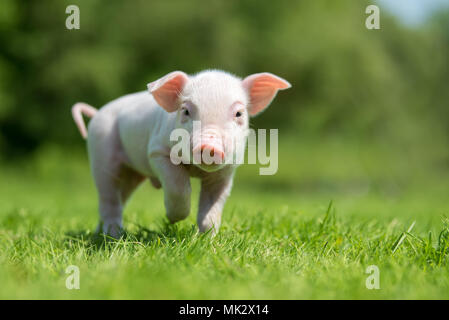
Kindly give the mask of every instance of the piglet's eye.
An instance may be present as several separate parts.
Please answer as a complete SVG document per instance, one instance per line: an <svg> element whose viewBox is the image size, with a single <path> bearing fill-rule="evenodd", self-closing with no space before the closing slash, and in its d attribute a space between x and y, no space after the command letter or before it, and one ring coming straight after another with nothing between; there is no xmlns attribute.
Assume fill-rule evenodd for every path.
<svg viewBox="0 0 449 320"><path fill-rule="evenodd" d="M238 117L239 117L243 114L239 111L237 112L236 112L235 116Z"/></svg>

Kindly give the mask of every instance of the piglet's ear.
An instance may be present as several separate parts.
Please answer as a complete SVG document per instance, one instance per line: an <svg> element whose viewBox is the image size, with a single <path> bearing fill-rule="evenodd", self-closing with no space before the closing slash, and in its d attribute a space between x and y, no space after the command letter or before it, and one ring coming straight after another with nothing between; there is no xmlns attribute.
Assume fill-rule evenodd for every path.
<svg viewBox="0 0 449 320"><path fill-rule="evenodd" d="M250 100L249 108L248 110L250 115L253 116L264 110L268 106L274 98L278 90L287 89L291 87L290 83L283 79L277 76L270 73L258 73L246 77L243 81L243 87L248 93Z"/></svg>
<svg viewBox="0 0 449 320"><path fill-rule="evenodd" d="M157 103L161 106L168 112L175 112L178 108L178 101L179 95L182 91L189 78L184 72L180 71L174 71L161 78L160 79L150 83L147 86L149 91L153 96Z"/></svg>

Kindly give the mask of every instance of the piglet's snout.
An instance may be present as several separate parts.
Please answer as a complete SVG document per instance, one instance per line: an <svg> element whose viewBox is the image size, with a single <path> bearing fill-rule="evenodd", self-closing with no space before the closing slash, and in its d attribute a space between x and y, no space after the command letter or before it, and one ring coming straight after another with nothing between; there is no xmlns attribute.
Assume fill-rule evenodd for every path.
<svg viewBox="0 0 449 320"><path fill-rule="evenodd" d="M201 139L193 150L194 155L196 154L198 159L199 159L201 163L206 164L222 164L225 157L225 154L221 137L211 134L206 134L201 136Z"/></svg>
<svg viewBox="0 0 449 320"><path fill-rule="evenodd" d="M202 154L206 153L208 155L213 158L217 158L223 160L224 158L224 153L221 149L211 145L206 144L202 144L204 145L201 145L201 152Z"/></svg>

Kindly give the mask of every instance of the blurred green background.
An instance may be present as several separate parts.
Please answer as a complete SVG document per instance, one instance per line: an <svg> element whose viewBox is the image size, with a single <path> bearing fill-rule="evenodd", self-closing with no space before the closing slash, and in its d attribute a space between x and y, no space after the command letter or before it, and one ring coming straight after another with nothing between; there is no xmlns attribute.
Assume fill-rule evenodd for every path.
<svg viewBox="0 0 449 320"><path fill-rule="evenodd" d="M145 90L146 84L173 70L194 73L207 68L221 68L243 77L254 72L268 71L282 76L293 84L293 89L279 95L272 107L253 121L255 127L280 128L281 137L289 135L302 140L332 138L358 140L364 144L379 143L402 149L406 156L440 157L435 159L440 165L449 166L447 151L449 132L448 84L449 28L448 11L440 10L423 25L412 27L402 25L381 6L381 30L366 30L365 25L365 9L372 1L201 1L33 1L1 0L0 9L0 152L2 159L8 161L27 156L46 144L55 144L65 149L84 144L71 119L70 108L76 101L84 101L98 107L123 94ZM80 6L81 30L66 30L65 25L65 9L70 3Z"/></svg>
<svg viewBox="0 0 449 320"><path fill-rule="evenodd" d="M442 6L421 23L413 25L403 23L388 10L389 0L379 2L381 30L368 30L365 26L365 8L372 1L207 1L52 1L31 2L3 0L0 5L0 166L5 172L10 166L34 170L33 164L46 159L50 164L53 153L85 154L85 144L73 122L69 108L76 102L81 100L98 107L124 94L145 90L146 84L174 70L194 73L207 68L225 69L242 77L252 73L266 71L279 75L292 83L293 88L279 94L270 108L251 122L254 128L279 128L279 171L275 177L260 177L255 166L241 170L240 184L299 193L325 191L331 198L337 193L379 191L384 195L394 196L413 186L422 189L444 183L449 167L449 65L449 8ZM80 7L80 30L69 30L65 28L66 8L71 3Z"/></svg>
<svg viewBox="0 0 449 320"><path fill-rule="evenodd" d="M447 87L449 80L449 8L443 5L419 25L404 24L387 9L388 0L379 2L381 30L368 30L365 26L365 8L371 1L203 1L42 1L36 2L3 0L0 5L0 158L2 172L12 167L38 172L35 163L56 163L52 154L78 154L85 158L85 144L72 120L70 109L76 101L84 101L98 107L124 94L145 90L146 84L174 70L194 73L207 68L225 69L242 77L255 72L268 71L285 78L293 84L293 88L279 94L271 107L251 122L254 128L279 128L279 171L275 177L260 177L255 166L241 170L239 184L297 194L324 192L331 199L339 193L353 195L373 191L393 197L413 187L422 190L441 185L444 190L449 166L449 91ZM65 9L70 3L80 7L81 29L67 30ZM67 170L68 164L60 163L61 170Z"/></svg>

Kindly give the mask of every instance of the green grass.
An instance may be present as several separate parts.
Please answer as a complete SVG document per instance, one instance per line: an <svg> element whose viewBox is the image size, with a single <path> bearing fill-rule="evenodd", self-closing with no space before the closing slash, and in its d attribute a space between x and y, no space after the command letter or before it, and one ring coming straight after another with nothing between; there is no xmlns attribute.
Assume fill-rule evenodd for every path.
<svg viewBox="0 0 449 320"><path fill-rule="evenodd" d="M34 157L15 164L2 166L0 180L0 298L101 299L113 298L162 299L411 299L449 298L449 222L447 218L449 181L446 166L405 154L403 150L386 150L380 145L346 144L336 141L302 143L287 141L280 144L279 173L274 176L257 176L257 167L249 166L239 169L234 189L225 209L221 231L215 238L197 233L195 223L195 200L190 218L176 225L168 225L165 219L161 192L145 184L135 194L125 212L126 236L118 241L105 241L91 234L97 223L97 206L95 190L89 173L85 151L64 152L54 147L44 149ZM65 269L70 265L76 265L80 268L81 290L67 290ZM365 268L376 264L380 271L380 290L367 290ZM198 183L194 183L194 201L197 197Z"/></svg>

